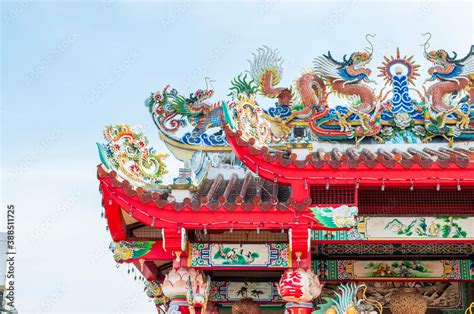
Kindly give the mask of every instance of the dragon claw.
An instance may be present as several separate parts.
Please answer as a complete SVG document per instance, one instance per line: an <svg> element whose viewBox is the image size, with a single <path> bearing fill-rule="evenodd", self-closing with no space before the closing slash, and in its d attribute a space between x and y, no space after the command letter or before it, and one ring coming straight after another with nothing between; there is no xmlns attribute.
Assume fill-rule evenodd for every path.
<svg viewBox="0 0 474 314"><path fill-rule="evenodd" d="M464 129L468 128L468 127L470 120L468 115L467 114L458 112L458 116L459 114L461 118L456 124L456 126L460 128L460 129Z"/></svg>
<svg viewBox="0 0 474 314"><path fill-rule="evenodd" d="M454 139L453 137L449 137L445 135L442 135L444 139L445 138L448 142L448 146L451 147L453 147L454 143Z"/></svg>
<svg viewBox="0 0 474 314"><path fill-rule="evenodd" d="M436 136L437 135L432 135L425 137L422 141L423 143L427 143L432 140L432 138Z"/></svg>
<svg viewBox="0 0 474 314"><path fill-rule="evenodd" d="M341 131L350 131L351 129L351 125L348 123L346 118L349 113L343 116L341 116L339 112L337 112L338 122L341 129Z"/></svg>

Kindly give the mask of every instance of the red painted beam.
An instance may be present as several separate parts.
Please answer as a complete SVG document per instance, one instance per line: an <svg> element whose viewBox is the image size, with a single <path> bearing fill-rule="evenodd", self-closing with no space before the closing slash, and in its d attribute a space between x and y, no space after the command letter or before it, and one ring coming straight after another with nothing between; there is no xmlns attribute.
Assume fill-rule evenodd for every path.
<svg viewBox="0 0 474 314"><path fill-rule="evenodd" d="M101 187L103 199L103 205L105 209L105 215L111 236L114 241L121 241L127 239L126 226L121 213L121 208L117 203L113 201L110 194L110 190L106 188L101 184Z"/></svg>
<svg viewBox="0 0 474 314"><path fill-rule="evenodd" d="M299 210L289 205L285 210L275 209L270 209L266 211L259 209L256 204L252 210L247 210L238 204L231 212L221 207L213 211L203 204L198 210L194 210L189 206L184 206L179 211L175 209L173 203L167 203L164 207L160 208L153 202L149 202L145 205L137 196L127 197L121 187L113 187L109 178L99 178L103 190L108 192L103 195L110 195L112 202L116 204L127 212L135 219L146 225L161 229L164 228L177 232L178 228L183 227L187 229L213 229L218 230L227 229L232 226L235 229L269 229L277 230L284 229L288 229L293 226L300 226L305 225L314 229L331 230L348 230L346 229L330 229L320 225L306 205Z"/></svg>

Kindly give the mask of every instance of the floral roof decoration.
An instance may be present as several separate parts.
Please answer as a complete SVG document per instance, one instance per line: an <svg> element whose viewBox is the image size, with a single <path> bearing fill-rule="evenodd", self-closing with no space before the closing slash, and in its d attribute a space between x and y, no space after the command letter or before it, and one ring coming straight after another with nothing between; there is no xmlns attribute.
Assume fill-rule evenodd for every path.
<svg viewBox="0 0 474 314"><path fill-rule="evenodd" d="M104 131L104 137L107 142L104 144L97 143L100 157L102 162L108 169L112 169L117 172L119 176L134 183L137 186L147 187L151 189L156 188L162 181L162 176L167 173L166 166L163 160L168 154L158 154L153 148L149 146L148 139L137 129L133 129L123 123L115 126L107 126Z"/></svg>

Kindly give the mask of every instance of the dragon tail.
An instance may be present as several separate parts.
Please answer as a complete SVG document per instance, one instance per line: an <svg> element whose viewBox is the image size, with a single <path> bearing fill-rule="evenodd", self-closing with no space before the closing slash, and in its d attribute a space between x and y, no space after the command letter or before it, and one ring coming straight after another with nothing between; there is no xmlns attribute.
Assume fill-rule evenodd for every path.
<svg viewBox="0 0 474 314"><path fill-rule="evenodd" d="M286 88L274 88L280 83L283 71L282 66L283 61L277 49L274 50L266 46L262 48L257 49L256 53L253 53L253 60L248 60L250 64L250 73L254 81L258 83L258 90L267 97L271 98L275 98Z"/></svg>

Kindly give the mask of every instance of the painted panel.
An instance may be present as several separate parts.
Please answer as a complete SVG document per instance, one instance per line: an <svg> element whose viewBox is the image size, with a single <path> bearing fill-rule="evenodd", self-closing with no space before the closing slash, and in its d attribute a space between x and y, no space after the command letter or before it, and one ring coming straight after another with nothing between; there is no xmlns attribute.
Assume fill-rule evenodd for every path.
<svg viewBox="0 0 474 314"><path fill-rule="evenodd" d="M209 296L210 301L219 302L232 302L237 301L244 297L249 297L260 302L285 302L279 295L275 284L271 282L225 282L221 281L219 282L212 282L211 287L210 298Z"/></svg>
<svg viewBox="0 0 474 314"><path fill-rule="evenodd" d="M430 261L402 260L392 260L386 261L374 260L370 261L352 260L321 260L317 261L313 261L313 267L320 279L325 280L390 280L413 281L414 279L423 280L474 280L474 261L466 260L434 260Z"/></svg>
<svg viewBox="0 0 474 314"><path fill-rule="evenodd" d="M474 240L474 217L451 217L445 216L433 217L385 217L359 216L356 227L348 231L332 231L314 230L312 236L312 240L411 240L409 241L418 240Z"/></svg>
<svg viewBox="0 0 474 314"><path fill-rule="evenodd" d="M275 244L229 244L191 243L188 259L188 265L192 267L199 267L206 268L208 267L219 268L286 268L291 266L291 260L289 246L287 243Z"/></svg>
<svg viewBox="0 0 474 314"><path fill-rule="evenodd" d="M465 299L465 293L467 290L465 284L452 282L418 282L413 284L419 293L429 298L430 302L428 308L432 309L453 310L464 310L466 302ZM406 283L398 282L368 282L367 285L366 295L369 300L374 300L382 304L384 308L388 308L391 296L399 291L399 289ZM319 304L324 303L321 297L334 297L334 293L338 290L338 283L326 283L324 286L320 297L315 300L315 303Z"/></svg>

